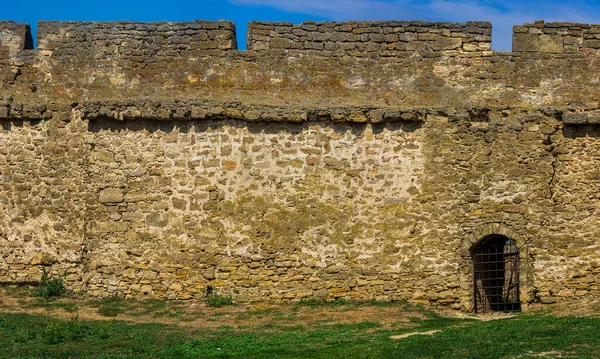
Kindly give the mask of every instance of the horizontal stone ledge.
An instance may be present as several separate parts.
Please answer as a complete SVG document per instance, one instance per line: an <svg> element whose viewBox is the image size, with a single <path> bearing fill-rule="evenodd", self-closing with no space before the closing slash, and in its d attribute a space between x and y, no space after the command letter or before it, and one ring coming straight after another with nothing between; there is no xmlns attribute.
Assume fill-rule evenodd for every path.
<svg viewBox="0 0 600 359"><path fill-rule="evenodd" d="M481 49L475 48L468 51L453 49L441 50L437 51L431 50L413 50L415 51L405 50L401 51L397 50L338 50L289 49L272 48L257 50L247 50L248 53L271 57L308 56L325 58L329 57L340 58L346 58L350 57L361 58L394 58L405 59L410 58L415 59L419 58L428 59L461 58L488 58L499 54L486 48Z"/></svg>
<svg viewBox="0 0 600 359"><path fill-rule="evenodd" d="M567 113L563 115L562 122L566 125L600 125L600 112L587 112L585 113Z"/></svg>
<svg viewBox="0 0 600 359"><path fill-rule="evenodd" d="M86 102L78 106L85 120L96 120L107 119L120 121L133 120L153 120L166 121L175 120L182 121L205 120L224 120L229 119L253 122L321 122L325 121L338 122L371 123L407 121L421 122L426 120L427 115L423 110L415 109L360 107L310 108L299 108L288 106L251 105L236 103L217 103L186 101L169 102L140 100L131 102Z"/></svg>
<svg viewBox="0 0 600 359"><path fill-rule="evenodd" d="M431 108L414 108L359 106L349 106L314 108L295 107L288 105L268 105L244 104L236 102L224 103L205 101L176 101L135 100L131 101L91 101L61 106L54 104L24 104L15 102L5 103L0 102L0 121L27 120L35 121L52 119L59 112L64 115L74 109L80 111L84 120L139 121L192 121L215 120L240 120L250 122L339 122L362 123L402 122L425 122L429 115L448 117L450 122L490 122L490 114L507 110L521 112L523 109L511 108L484 108L480 107L458 108L435 107ZM524 111L528 113L538 112L557 119L566 125L600 125L600 108L583 108L541 107Z"/></svg>
<svg viewBox="0 0 600 359"><path fill-rule="evenodd" d="M0 120L46 120L52 118L52 111L48 110L47 106L42 104L23 104L10 101L9 103L4 104L0 103Z"/></svg>
<svg viewBox="0 0 600 359"><path fill-rule="evenodd" d="M222 103L203 101L172 101L135 100L127 102L92 101L72 106L81 110L84 120L100 120L104 119L120 121L135 120L180 121L215 120L241 120L251 122L334 122L369 123L396 122L425 122L429 115L448 117L451 122L465 121L470 122L491 122L490 114L507 110L512 111L523 112L522 109L509 107L495 108L472 107L458 108L435 107L429 108L414 108L359 106L348 106L317 108L294 107L289 105L267 105L245 104L236 102ZM600 109L586 108L542 107L525 111L527 113L539 113L556 118L566 124L600 124ZM578 116L585 116L585 120L581 120Z"/></svg>

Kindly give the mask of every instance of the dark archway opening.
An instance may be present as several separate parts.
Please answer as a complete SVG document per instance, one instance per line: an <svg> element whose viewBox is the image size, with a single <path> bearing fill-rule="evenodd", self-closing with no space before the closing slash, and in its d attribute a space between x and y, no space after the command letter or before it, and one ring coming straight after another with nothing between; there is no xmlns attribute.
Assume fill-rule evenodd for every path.
<svg viewBox="0 0 600 359"><path fill-rule="evenodd" d="M494 311L509 312L517 312L521 310L521 305L519 297L519 252L513 240L501 235L492 235L481 240L472 250L474 269L474 312L481 313Z"/></svg>

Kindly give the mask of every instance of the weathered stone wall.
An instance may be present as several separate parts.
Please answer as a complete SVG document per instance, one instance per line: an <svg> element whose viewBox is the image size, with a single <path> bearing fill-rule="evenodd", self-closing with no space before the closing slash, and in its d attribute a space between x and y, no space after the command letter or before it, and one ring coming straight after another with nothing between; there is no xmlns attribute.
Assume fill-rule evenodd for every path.
<svg viewBox="0 0 600 359"><path fill-rule="evenodd" d="M250 22L247 35L247 48L251 50L287 49L323 51L329 54L358 53L369 53L381 56L409 56L415 53L425 56L474 56L491 55L491 24L486 22L449 23L445 22L405 21L370 22L363 21L338 23L334 22L325 23L305 22L301 24L294 24L286 22Z"/></svg>
<svg viewBox="0 0 600 359"><path fill-rule="evenodd" d="M368 49L342 50L258 47L247 51L234 51L232 23L218 22L194 31L191 24L132 24L44 23L36 50L26 49L27 30L10 39L14 47L0 55L17 72L0 80L0 282L30 282L39 279L42 267L65 278L69 287L98 296L119 295L173 299L202 298L208 290L234 295L235 301L323 299L405 299L435 302L467 311L473 308L473 264L470 250L486 235L501 234L513 239L519 248L521 263L521 299L525 307L533 301L547 302L600 295L600 255L597 251L600 202L598 197L600 93L596 89L600 60L594 52L561 53L535 52L491 53L465 50L466 44L489 42L486 26L462 25L399 25L419 43L436 40L418 39L419 34L443 36L450 27L463 34L482 32L482 39L458 36L463 50L440 49L435 57L415 50L418 56L382 56ZM318 34L349 34L342 26L390 34L391 23L310 24ZM254 28L274 26L265 39L250 36L257 45L303 26L254 24ZM1 40L26 26L0 26ZM226 45L201 45L222 35ZM189 40L173 40L189 30Z"/></svg>
<svg viewBox="0 0 600 359"><path fill-rule="evenodd" d="M561 22L547 23L543 21L537 21L534 23L527 23L521 26L515 26L513 33L513 51L518 52L566 53L594 53L600 49L600 25Z"/></svg>
<svg viewBox="0 0 600 359"><path fill-rule="evenodd" d="M0 193L0 211L2 218L0 225L0 252L2 256L0 263L0 283L30 282L39 278L41 266L57 266L50 272L54 275L64 275L70 286L81 282L82 249L86 223L85 201L89 194L86 189L87 177L84 165L86 149L83 140L84 129L73 122L69 123L59 120L43 120L38 116L25 120L19 119L1 120L0 149L1 182Z"/></svg>
<svg viewBox="0 0 600 359"><path fill-rule="evenodd" d="M380 213L407 205L421 180L423 167L416 123L378 126L322 123L250 124L240 121L118 123L96 120L91 123L93 149L89 171L99 174L91 177L92 191L99 194L98 202L87 206L92 221L89 234L90 289L106 292L106 283L113 282L120 293L136 295L149 292L160 297L185 298L202 296L207 285L242 299L284 299L343 297L366 298L385 295L399 297L399 288L370 282L383 275L376 268L389 271L388 263L398 264L394 257L399 248L389 249L390 258L381 258L382 244L393 245L393 241L375 240L397 230L386 226L387 218L371 218L371 213ZM410 273L409 268L398 268L398 272ZM149 131L148 135L139 134L142 128ZM115 262L123 265L115 271Z"/></svg>
<svg viewBox="0 0 600 359"><path fill-rule="evenodd" d="M0 34L3 34L0 38L0 46L2 49L1 54L15 54L24 49L32 49L33 45L29 24L18 23L11 21L0 21Z"/></svg>
<svg viewBox="0 0 600 359"><path fill-rule="evenodd" d="M599 264L600 258L598 250L600 235L597 229L600 225L598 190L600 165L598 154L599 146L599 128L595 125L572 125L565 122L561 132L551 135L550 139L553 143L554 171L551 179L548 224L542 233L548 238L554 238L551 246L544 238L540 238L535 251L538 276L545 282L540 285L542 301L555 301L565 297L578 297L591 294L596 297L600 289Z"/></svg>
<svg viewBox="0 0 600 359"><path fill-rule="evenodd" d="M13 81L19 74L19 68L20 62L18 59L18 54L23 50L33 48L33 42L29 25L20 23L16 23L12 21L0 21L0 82L5 81Z"/></svg>
<svg viewBox="0 0 600 359"><path fill-rule="evenodd" d="M167 22L145 23L123 22L105 23L40 21L38 26L38 49L56 52L61 55L91 55L104 58L109 57L120 57L136 61L136 56L160 55L164 57L181 55L183 53L198 50L226 50L237 49L234 23L226 21L202 21L175 23Z"/></svg>

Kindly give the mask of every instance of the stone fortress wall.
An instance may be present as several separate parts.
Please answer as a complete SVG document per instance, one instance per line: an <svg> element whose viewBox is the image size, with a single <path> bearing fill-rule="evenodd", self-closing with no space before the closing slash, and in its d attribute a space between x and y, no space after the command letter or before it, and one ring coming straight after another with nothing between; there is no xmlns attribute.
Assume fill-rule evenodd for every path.
<svg viewBox="0 0 600 359"><path fill-rule="evenodd" d="M545 303L600 295L600 194L600 99L596 25L538 22L515 27L512 53L490 51L491 25L482 21L462 24L414 22L280 23L249 23L247 51L238 51L232 22L146 23L40 22L36 50L27 25L6 21L0 23L0 283L29 283L39 280L42 269L64 277L68 287L94 295L178 299L203 298L208 291L233 295L234 301L328 299L429 301L467 311L473 309L473 246L488 235L503 235L515 241L520 253L520 297L524 309L535 300Z"/></svg>
<svg viewBox="0 0 600 359"><path fill-rule="evenodd" d="M354 51L368 53L376 53L380 56L409 56L411 52L418 51L423 56L454 56L467 53L473 56L481 56L483 52L491 50L491 24L487 22L447 23L435 23L420 21L386 21L370 22L362 21L361 22L329 23L318 23L306 22L301 24L250 22L247 36L248 48L255 51L277 49L292 49L326 51L332 54Z"/></svg>

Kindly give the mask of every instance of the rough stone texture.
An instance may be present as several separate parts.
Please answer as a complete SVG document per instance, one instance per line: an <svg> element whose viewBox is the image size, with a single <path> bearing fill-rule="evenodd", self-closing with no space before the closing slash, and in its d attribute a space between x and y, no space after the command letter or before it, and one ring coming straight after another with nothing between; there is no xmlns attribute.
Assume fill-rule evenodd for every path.
<svg viewBox="0 0 600 359"><path fill-rule="evenodd" d="M543 21L537 21L534 23L528 23L521 26L514 26L513 33L513 52L567 53L584 53L588 54L600 50L600 25L561 22L547 23Z"/></svg>
<svg viewBox="0 0 600 359"><path fill-rule="evenodd" d="M94 50L94 55L102 56L115 55L132 58L138 56L154 53L165 56L173 56L185 51L219 49L226 50L237 49L234 23L227 21L201 21L174 23L170 22L143 23L125 22L116 22L112 23L40 21L38 26L39 50L45 50L56 51L61 50L66 53L73 54L81 54L86 51Z"/></svg>
<svg viewBox="0 0 600 359"><path fill-rule="evenodd" d="M247 35L247 49L254 50L287 49L320 51L331 55L368 53L380 56L408 56L417 55L427 57L468 55L473 56L491 55L491 24L487 22L452 23L446 22L405 21L369 22L365 21L335 22L309 22L294 24L286 22L250 22Z"/></svg>
<svg viewBox="0 0 600 359"><path fill-rule="evenodd" d="M19 68L20 62L17 56L22 50L33 48L33 42L30 31L29 25L10 21L0 21L0 82L7 81L12 81L21 73Z"/></svg>
<svg viewBox="0 0 600 359"><path fill-rule="evenodd" d="M235 301L322 299L403 300L430 301L469 311L473 307L472 247L489 234L501 234L515 240L521 259L521 297L523 304L600 296L599 212L600 150L600 94L597 90L600 58L591 51L568 53L553 36L538 41L527 31L519 52L488 54L463 50L456 56L379 56L379 52L347 53L332 60L331 52L309 49L271 49L244 51L198 46L205 40L191 40L185 46L153 43L154 35L141 31L145 24L47 23L40 33L39 50L4 51L0 58L19 73L0 82L0 283L37 281L44 266L52 275L64 275L68 287L98 296L120 295L171 299L202 298L208 290L233 295ZM0 39L15 33L12 27L1 25ZM411 32L431 39L430 26ZM11 43L26 44L26 31L20 39Z"/></svg>
<svg viewBox="0 0 600 359"><path fill-rule="evenodd" d="M6 54L16 54L20 51L26 49L33 49L33 44L29 25L21 23L17 23L12 21L0 21L0 43L1 53Z"/></svg>

